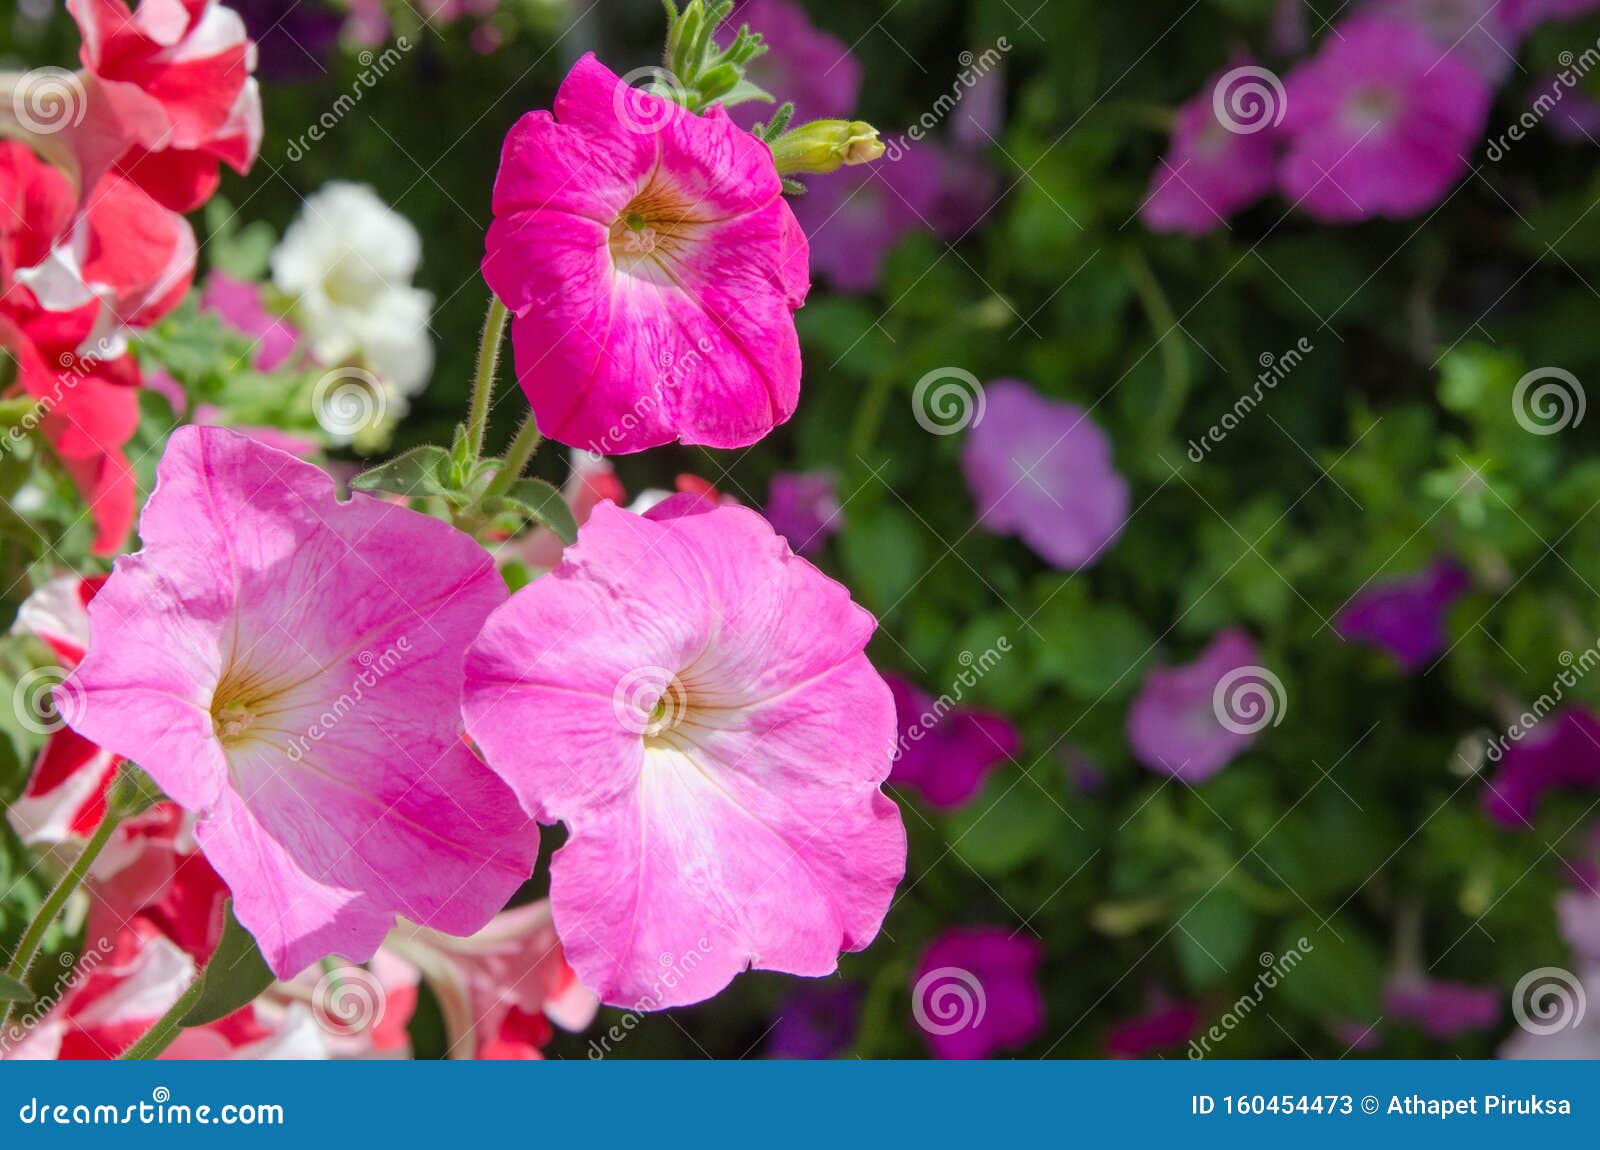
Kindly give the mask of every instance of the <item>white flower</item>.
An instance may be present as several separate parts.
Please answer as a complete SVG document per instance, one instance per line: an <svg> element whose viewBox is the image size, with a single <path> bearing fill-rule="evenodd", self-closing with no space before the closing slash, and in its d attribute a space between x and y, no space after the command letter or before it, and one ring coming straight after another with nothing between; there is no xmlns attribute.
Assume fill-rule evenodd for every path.
<svg viewBox="0 0 1600 1150"><path fill-rule="evenodd" d="M433 365L433 350L428 328L433 296L411 285L421 254L420 236L410 222L384 204L368 186L335 181L310 197L270 258L275 287L295 299L294 314L318 359L333 366L358 358L402 395L413 395L426 384Z"/></svg>

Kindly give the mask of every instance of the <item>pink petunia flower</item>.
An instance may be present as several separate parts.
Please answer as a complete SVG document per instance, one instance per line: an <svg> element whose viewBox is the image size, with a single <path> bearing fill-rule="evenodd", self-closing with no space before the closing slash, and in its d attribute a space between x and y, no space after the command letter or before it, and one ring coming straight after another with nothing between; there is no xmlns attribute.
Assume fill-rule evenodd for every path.
<svg viewBox="0 0 1600 1150"><path fill-rule="evenodd" d="M934 939L922 953L912 985L912 1015L935 1059L988 1059L998 1049L1024 1046L1043 1031L1046 1007L1038 985L1038 970L1044 951L1037 939L992 926L953 928Z"/></svg>
<svg viewBox="0 0 1600 1150"><path fill-rule="evenodd" d="M1531 731L1518 726L1521 737L1507 743L1497 771L1482 794L1482 803L1487 816L1504 827L1527 830L1548 792L1571 788L1588 791L1600 787L1600 723L1587 709L1566 706L1538 722L1530 713L1522 721L1531 724Z"/></svg>
<svg viewBox="0 0 1600 1150"><path fill-rule="evenodd" d="M85 188L113 167L167 208L184 213L199 207L216 191L222 162L244 175L253 166L262 138L261 103L254 71L257 53L238 14L214 0L141 0L132 13L123 0L68 0L67 6L83 36L80 59L88 78L86 115L71 136Z"/></svg>
<svg viewBox="0 0 1600 1150"><path fill-rule="evenodd" d="M1268 194L1275 184L1279 137L1275 122L1283 112L1272 90L1262 85L1251 86L1250 65L1211 77L1198 94L1176 111L1169 150L1151 177L1150 188L1140 212L1144 224L1153 231L1201 235L1225 223L1226 219ZM1227 117L1219 118L1219 107Z"/></svg>
<svg viewBox="0 0 1600 1150"><path fill-rule="evenodd" d="M831 472L819 470L806 472L786 472L775 475L770 482L768 501L763 511L776 532L784 536L797 554L809 555L821 549L827 539L843 528L843 521L835 479Z"/></svg>
<svg viewBox="0 0 1600 1150"><path fill-rule="evenodd" d="M745 71L748 79L774 96L774 104L757 101L737 105L730 113L736 124L747 129L768 119L779 104L787 100L794 104L793 125L817 119L850 119L856 109L862 78L862 66L842 40L816 28L803 8L786 0L742 0L726 20L725 28L736 28L743 24L764 37L770 50L752 60Z"/></svg>
<svg viewBox="0 0 1600 1150"><path fill-rule="evenodd" d="M790 417L798 400L801 356L793 319L809 288L807 241L784 199L771 151L733 124L719 104L702 116L626 85L588 54L573 67L556 96L554 114L536 110L519 120L505 140L482 271L493 291L514 312L513 341L518 377L546 437L601 454L629 453L677 440L723 448L748 446Z"/></svg>
<svg viewBox="0 0 1600 1150"><path fill-rule="evenodd" d="M270 372L290 359L300 344L300 333L286 318L269 312L263 304L261 285L235 278L214 269L207 277L200 298L200 309L216 314L227 326L258 341L251 361L258 371Z"/></svg>
<svg viewBox="0 0 1600 1150"><path fill-rule="evenodd" d="M646 1010L693 1003L715 994L746 966L818 977L835 970L839 952L863 949L876 935L905 866L905 834L897 807L881 792L894 742L893 698L862 652L875 624L842 587L793 554L758 514L681 494L638 516L606 502L597 506L558 569L524 588L492 615L467 655L464 712L470 736L539 822L565 821L571 836L551 862L551 902L568 958L583 983L608 1002Z"/></svg>
<svg viewBox="0 0 1600 1150"><path fill-rule="evenodd" d="M1260 656L1253 640L1243 630L1231 629L1218 633L1196 661L1186 665L1150 670L1128 713L1127 735L1135 756L1148 768L1194 785L1214 775L1252 744L1261 728L1280 715L1283 700L1272 693L1273 679L1259 664Z"/></svg>
<svg viewBox="0 0 1600 1150"><path fill-rule="evenodd" d="M188 426L173 434L158 469L158 483L141 517L142 551L122 559L89 608L93 638L89 652L58 694L70 725L85 737L138 762L176 803L201 816L194 837L232 889L238 921L254 935L273 971L286 978L330 953L358 961L372 956L398 915L453 933L468 934L484 926L530 873L538 839L497 778L474 757L462 739L457 703L465 645L506 591L488 556L470 538L435 519L360 493L340 503L332 479L314 466L224 429Z"/></svg>
<svg viewBox="0 0 1600 1150"><path fill-rule="evenodd" d="M540 1048L549 1041L551 1022L569 1031L583 1030L594 1019L600 1001L581 985L566 959L552 920L549 901L542 901L502 912L477 933L463 940L402 922L386 940L382 953L414 967L438 998L444 1019L448 1057L507 1060L540 1058Z"/></svg>
<svg viewBox="0 0 1600 1150"><path fill-rule="evenodd" d="M945 811L960 808L976 794L991 770L1017 755L1020 749L1020 735L1002 714L950 705L947 699L939 703L915 685L896 676L886 676L895 700L899 731L891 783L919 791L931 806Z"/></svg>
<svg viewBox="0 0 1600 1150"><path fill-rule="evenodd" d="M1438 46L1438 55L1448 55L1462 62L1493 84L1503 81L1514 65L1523 30L1516 26L1515 0L1369 0L1365 11L1417 24L1430 35Z"/></svg>
<svg viewBox="0 0 1600 1150"><path fill-rule="evenodd" d="M121 759L86 739L65 725L51 733L33 766L23 792L5 811L17 835L29 845L61 843L90 836L105 813L107 791ZM16 630L30 632L51 647L62 669L68 672L80 662L89 640L88 603L104 583L104 577L82 578L73 574L54 578L33 592L18 609Z"/></svg>
<svg viewBox="0 0 1600 1150"><path fill-rule="evenodd" d="M1444 650L1448 642L1444 621L1452 605L1470 586L1470 574L1456 562L1443 558L1418 575L1366 588L1338 613L1333 626L1344 641L1364 641L1387 649L1404 672L1413 673Z"/></svg>
<svg viewBox="0 0 1600 1150"><path fill-rule="evenodd" d="M1283 131L1289 143L1279 174L1283 193L1312 217L1331 222L1358 220L1378 215L1403 219L1432 207L1468 168L1467 155L1482 134L1492 96L1490 85L1468 65L1448 54L1417 24L1363 13L1346 20L1324 42L1317 56L1297 66L1285 79L1286 104Z"/></svg>
<svg viewBox="0 0 1600 1150"><path fill-rule="evenodd" d="M961 455L962 470L977 507L977 522L991 532L1017 535L1040 556L1059 568L1074 569L1092 565L1119 535L1128 515L1130 489L1114 468L1110 440L1083 409L1074 404L1046 399L1021 380L999 380L984 386L982 408L967 434Z"/></svg>

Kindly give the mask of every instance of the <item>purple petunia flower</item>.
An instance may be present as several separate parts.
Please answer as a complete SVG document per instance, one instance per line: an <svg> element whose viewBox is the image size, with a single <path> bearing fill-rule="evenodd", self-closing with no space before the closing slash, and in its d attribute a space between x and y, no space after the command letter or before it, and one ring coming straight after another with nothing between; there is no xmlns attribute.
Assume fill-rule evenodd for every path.
<svg viewBox="0 0 1600 1150"><path fill-rule="evenodd" d="M816 1060L832 1058L852 1044L858 1025L862 993L857 985L839 980L804 984L784 999L766 1042L766 1053L773 1058Z"/></svg>
<svg viewBox="0 0 1600 1150"><path fill-rule="evenodd" d="M820 549L827 539L842 528L843 520L834 477L830 472L820 471L778 473L772 479L764 515L775 530L786 538L797 554L809 555Z"/></svg>
<svg viewBox="0 0 1600 1150"><path fill-rule="evenodd" d="M785 0L743 0L730 15L724 28L737 28L741 23L763 36L770 49L750 62L745 72L750 82L774 95L774 104L757 101L736 105L728 114L745 129L768 119L777 105L787 100L794 104L793 125L817 119L849 119L855 111L862 79L862 67L843 41L815 27L803 9Z"/></svg>
<svg viewBox="0 0 1600 1150"><path fill-rule="evenodd" d="M1384 1009L1391 1019L1414 1025L1431 1038L1446 1040L1471 1031L1491 1029L1500 1018L1502 990L1494 985L1480 986L1413 975L1395 975L1384 990Z"/></svg>
<svg viewBox="0 0 1600 1150"><path fill-rule="evenodd" d="M1441 55L1446 54L1470 67L1493 85L1505 79L1514 64L1523 30L1512 25L1512 3L1508 0L1370 0L1364 11L1417 24L1434 40Z"/></svg>
<svg viewBox="0 0 1600 1150"><path fill-rule="evenodd" d="M962 470L977 507L977 522L994 533L1019 535L1037 554L1058 568L1075 569L1092 565L1121 532L1129 512L1129 488L1114 468L1110 438L1075 404L1047 399L1021 380L999 380L984 386L982 410L969 429L961 454Z"/></svg>
<svg viewBox="0 0 1600 1150"><path fill-rule="evenodd" d="M1107 1032L1105 1042L1106 1057L1121 1059L1139 1059L1161 1051L1185 1045L1194 1037L1200 1022L1200 1006L1194 1002L1162 1000L1146 1013L1117 1025Z"/></svg>
<svg viewBox="0 0 1600 1150"><path fill-rule="evenodd" d="M1044 950L1037 940L994 927L968 927L951 929L934 940L923 953L912 988L912 1014L934 1057L941 1059L980 1059L989 1057L996 1049L1023 1046L1042 1032L1046 1011L1036 978Z"/></svg>
<svg viewBox="0 0 1600 1150"><path fill-rule="evenodd" d="M1483 794L1484 811L1494 820L1510 828L1524 828L1532 820L1546 792L1563 788L1593 789L1600 786L1600 724L1589 711L1572 706L1553 713L1521 738L1508 744L1496 774Z"/></svg>
<svg viewBox="0 0 1600 1150"><path fill-rule="evenodd" d="M1333 626L1344 641L1364 641L1387 649L1405 672L1414 672L1445 649L1448 639L1444 623L1450 607L1470 586L1469 572L1453 560L1439 559L1427 570L1411 577L1373 586L1361 592L1338 613Z"/></svg>
<svg viewBox="0 0 1600 1150"><path fill-rule="evenodd" d="M895 699L899 733L890 782L919 791L930 805L943 810L957 809L975 795L990 771L1020 751L1020 735L1005 717L988 711L942 705L916 686L894 675L885 675Z"/></svg>
<svg viewBox="0 0 1600 1150"><path fill-rule="evenodd" d="M1260 729L1282 716L1281 684L1259 663L1260 656L1253 639L1241 629L1221 631L1194 662L1186 665L1153 669L1148 674L1128 713L1127 734L1135 755L1145 766L1193 785L1211 777L1251 745Z"/></svg>
<svg viewBox="0 0 1600 1150"><path fill-rule="evenodd" d="M1312 217L1333 222L1358 220L1377 215L1402 218L1431 208L1467 169L1466 155L1482 134L1492 94L1490 85L1468 65L1441 51L1433 38L1416 23L1363 13L1344 22L1313 57L1285 77L1286 111L1282 127L1289 144L1278 175L1283 193Z"/></svg>
<svg viewBox="0 0 1600 1150"><path fill-rule="evenodd" d="M872 164L848 166L808 181L808 194L793 199L794 212L810 244L812 274L826 277L835 289L846 292L866 292L878 286L886 256L903 237L919 230L933 230L941 186L940 160L932 145L913 144Z"/></svg>

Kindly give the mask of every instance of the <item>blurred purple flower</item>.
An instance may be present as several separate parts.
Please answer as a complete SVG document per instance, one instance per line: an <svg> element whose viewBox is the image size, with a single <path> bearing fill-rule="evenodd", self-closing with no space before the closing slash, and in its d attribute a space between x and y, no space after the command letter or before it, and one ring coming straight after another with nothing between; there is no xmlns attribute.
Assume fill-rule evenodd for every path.
<svg viewBox="0 0 1600 1150"><path fill-rule="evenodd" d="M1444 650L1449 640L1444 625L1450 607L1470 587L1470 576L1464 567L1450 559L1438 559L1427 570L1409 577L1372 586L1358 593L1335 617L1334 628L1343 640L1367 642L1388 649L1404 672L1414 672Z"/></svg>
<svg viewBox="0 0 1600 1150"><path fill-rule="evenodd" d="M977 509L977 521L990 532L1017 535L1040 556L1060 569L1089 567L1118 536L1128 518L1129 487L1115 469L1109 437L1075 404L1046 399L1023 381L1003 379L985 385L961 454L961 466Z"/></svg>
<svg viewBox="0 0 1600 1150"><path fill-rule="evenodd" d="M992 145L1004 128L1005 68L996 66L978 75L970 88L966 88L950 117L951 140L959 147L971 151L984 151Z"/></svg>
<svg viewBox="0 0 1600 1150"><path fill-rule="evenodd" d="M745 72L750 81L775 96L775 103L756 101L738 105L728 111L731 118L746 129L767 120L778 105L789 100L795 105L792 123L797 126L812 119L850 119L856 108L862 77L861 66L843 41L815 27L803 9L785 0L742 0L729 17L725 28L737 28L742 22L764 37L770 50L752 61ZM726 46L726 34L721 41Z"/></svg>
<svg viewBox="0 0 1600 1150"><path fill-rule="evenodd" d="M1194 785L1213 776L1254 742L1257 732L1278 715L1284 701L1275 692L1282 689L1259 664L1260 656L1253 639L1241 629L1229 629L1217 634L1194 663L1150 670L1130 708L1127 723L1128 739L1137 759L1151 769Z"/></svg>
<svg viewBox="0 0 1600 1150"><path fill-rule="evenodd" d="M966 927L947 930L926 947L917 968L912 991L912 1014L934 1057L941 1059L983 1059L998 1049L1024 1046L1042 1031L1045 1019L1044 1000L1036 981L1044 951L1037 940L994 927Z"/></svg>
<svg viewBox="0 0 1600 1150"><path fill-rule="evenodd" d="M1467 1032L1492 1028L1500 1019L1502 990L1494 985L1473 985L1412 975L1395 975L1384 990L1384 1008L1388 1018L1416 1026L1431 1038L1446 1040Z"/></svg>
<svg viewBox="0 0 1600 1150"><path fill-rule="evenodd" d="M995 203L998 183L996 174L980 154L945 148L926 141L915 146L931 151L939 166L938 181L928 221L937 235L953 242L959 240L981 223Z"/></svg>
<svg viewBox="0 0 1600 1150"><path fill-rule="evenodd" d="M920 229L932 229L939 202L941 183L940 159L932 147L914 144L902 150L896 160L886 156L873 163L846 167L808 180L808 194L794 198L792 207L809 241L812 273L824 275L836 289L846 292L865 292L878 286L885 257L901 238Z"/></svg>
<svg viewBox="0 0 1600 1150"><path fill-rule="evenodd" d="M1362 13L1347 20L1323 41L1319 54L1296 67L1285 79L1286 112L1282 126L1289 146L1279 172L1283 193L1312 217L1331 222L1358 220L1377 215L1401 218L1432 208L1467 169L1466 155L1481 137L1492 96L1490 85L1470 67L1449 54L1442 57L1435 41L1415 23Z"/></svg>
<svg viewBox="0 0 1600 1150"><path fill-rule="evenodd" d="M226 325L243 334L258 339L252 363L258 371L271 371L289 359L299 345L300 333L289 321L268 311L263 305L261 285L253 282L236 279L219 271L212 271L208 276L200 297L201 310L216 314Z"/></svg>
<svg viewBox="0 0 1600 1150"><path fill-rule="evenodd" d="M941 810L957 809L975 795L989 773L997 766L1018 754L1021 738L1006 717L987 711L962 707L940 708L929 694L898 676L884 675L895 701L899 733L890 780L893 784L918 790L930 805Z"/></svg>
<svg viewBox="0 0 1600 1150"><path fill-rule="evenodd" d="M1586 709L1571 707L1556 711L1507 746L1495 777L1489 782L1482 799L1487 815L1508 828L1524 828L1531 822L1546 792L1562 788L1591 789L1600 787L1600 724Z"/></svg>
<svg viewBox="0 0 1600 1150"><path fill-rule="evenodd" d="M1142 220L1151 231L1199 235L1211 230L1270 191L1275 183L1278 134L1274 121L1282 116L1282 96L1261 80L1270 73L1246 64L1212 77L1195 97L1176 111L1168 152L1151 176L1150 188L1140 212ZM1219 120L1219 107L1228 115Z"/></svg>
<svg viewBox="0 0 1600 1150"><path fill-rule="evenodd" d="M1065 745L1060 754L1069 787L1080 794L1093 795L1101 793L1105 788L1107 779L1104 770L1095 760L1079 749L1070 745Z"/></svg>
<svg viewBox="0 0 1600 1150"><path fill-rule="evenodd" d="M830 471L816 470L805 472L781 472L772 478L764 514L774 529L788 540L796 554L810 554L820 549L829 537L837 533L844 525L834 477Z"/></svg>
<svg viewBox="0 0 1600 1150"><path fill-rule="evenodd" d="M325 77L329 74L327 65L345 17L318 0L229 0L229 4L243 20L249 34L256 42L258 53L257 73L263 77L282 81Z"/></svg>
<svg viewBox="0 0 1600 1150"><path fill-rule="evenodd" d="M784 999L766 1043L766 1054L773 1058L815 1060L832 1058L852 1044L857 1028L861 997L860 988L853 983L832 980L802 985Z"/></svg>
<svg viewBox="0 0 1600 1150"><path fill-rule="evenodd" d="M1539 24L1549 21L1570 21L1590 13L1600 6L1600 0L1501 0L1504 20L1508 26L1520 32L1527 32Z"/></svg>
<svg viewBox="0 0 1600 1150"><path fill-rule="evenodd" d="M1415 23L1431 37L1441 52L1467 65L1492 84L1501 83L1514 65L1523 30L1513 26L1510 19L1512 4L1509 0L1370 0L1363 10L1374 14Z"/></svg>
<svg viewBox="0 0 1600 1150"><path fill-rule="evenodd" d="M1161 1051L1185 1045L1192 1039L1198 1029L1201 1009L1197 1003L1182 1001L1161 1001L1146 1013L1112 1027L1105 1036L1106 1057L1120 1059L1140 1059Z"/></svg>

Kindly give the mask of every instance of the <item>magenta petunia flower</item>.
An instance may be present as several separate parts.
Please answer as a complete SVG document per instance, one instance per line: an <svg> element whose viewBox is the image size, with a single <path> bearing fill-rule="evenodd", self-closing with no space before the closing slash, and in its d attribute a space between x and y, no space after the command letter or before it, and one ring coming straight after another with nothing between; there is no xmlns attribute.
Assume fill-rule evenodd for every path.
<svg viewBox="0 0 1600 1150"><path fill-rule="evenodd" d="M1502 991L1494 985L1481 986L1404 974L1391 979L1384 991L1384 1010L1391 1019L1415 1026L1431 1038L1446 1040L1471 1031L1490 1029L1499 1021Z"/></svg>
<svg viewBox="0 0 1600 1150"><path fill-rule="evenodd" d="M1176 111L1168 152L1151 176L1150 188L1139 215L1150 230L1200 235L1225 223L1226 219L1270 192L1275 183L1279 136L1275 125L1282 115L1282 101L1274 90L1258 78L1271 74L1244 65L1211 78L1198 94Z"/></svg>
<svg viewBox="0 0 1600 1150"><path fill-rule="evenodd" d="M992 532L1017 535L1042 557L1058 568L1073 569L1091 565L1118 536L1129 514L1129 488L1114 468L1110 440L1080 406L1044 398L1025 382L1001 379L984 386L982 407L969 430L961 455L962 468L977 507L977 522Z"/></svg>
<svg viewBox="0 0 1600 1150"><path fill-rule="evenodd" d="M399 915L450 933L469 934L486 924L531 872L538 837L498 778L474 757L463 739L457 706L466 644L506 593L490 559L469 537L432 518L360 493L340 503L332 479L313 466L228 430L188 426L170 439L139 527L144 549L120 560L89 608L92 638L88 653L59 693L68 722L89 740L134 760L183 808L201 814L194 837L233 892L238 920L255 936L271 969L287 978L328 954L368 959Z"/></svg>
<svg viewBox="0 0 1600 1150"><path fill-rule="evenodd" d="M1465 64L1494 85L1503 81L1514 65L1523 30L1516 26L1515 0L1369 0L1365 10L1380 15L1417 24L1434 39L1438 55L1448 55Z"/></svg>
<svg viewBox="0 0 1600 1150"><path fill-rule="evenodd" d="M1217 634L1195 662L1149 671L1128 713L1127 735L1135 756L1147 767L1194 785L1211 777L1252 744L1260 729L1281 718L1284 702L1281 684L1259 663L1260 657L1254 641L1243 630L1229 629Z"/></svg>
<svg viewBox="0 0 1600 1150"><path fill-rule="evenodd" d="M862 77L861 65L843 41L815 27L802 7L784 0L742 0L724 23L728 29L744 24L764 37L770 50L752 60L746 67L747 79L773 96L775 103L754 101L736 106L730 113L735 122L746 129L768 119L779 104L787 100L794 103L793 125L817 119L850 119L856 108Z"/></svg>
<svg viewBox="0 0 1600 1150"><path fill-rule="evenodd" d="M1342 22L1313 59L1300 64L1285 78L1286 110L1282 128L1289 142L1279 175L1283 193L1308 214L1325 221L1351 221L1375 216L1406 217L1433 207L1468 167L1467 156L1483 132L1492 93L1490 85L1468 65L1442 50L1416 23L1363 13Z"/></svg>
<svg viewBox="0 0 1600 1150"><path fill-rule="evenodd" d="M1023 1046L1043 1032L1046 1008L1038 984L1038 970L1044 951L1037 939L995 927L979 926L949 929L926 947L918 964L912 988L912 1014L934 1057L942 1059L985 1059L999 1049Z"/></svg>
<svg viewBox="0 0 1600 1150"><path fill-rule="evenodd" d="M1197 1002L1173 1000L1160 996L1147 1012L1115 1025L1106 1034L1104 1042L1107 1057L1119 1059L1142 1059L1165 1050L1184 1046L1194 1038L1199 1028L1201 1008Z"/></svg>
<svg viewBox="0 0 1600 1150"><path fill-rule="evenodd" d="M771 479L765 514L775 531L784 536L797 554L810 554L821 549L827 539L843 528L843 520L834 476L828 470L797 473L779 473Z"/></svg>
<svg viewBox="0 0 1600 1150"><path fill-rule="evenodd" d="M1588 14L1600 6L1600 0L1501 0L1504 22L1517 32L1526 32L1544 22L1561 22L1573 20Z"/></svg>
<svg viewBox="0 0 1600 1150"><path fill-rule="evenodd" d="M876 934L904 869L906 841L898 810L879 788L889 771L894 739L893 697L862 652L875 624L842 587L793 554L758 514L681 494L640 516L601 502L555 571L531 583L493 614L467 654L464 708L468 732L536 819L566 822L571 837L552 859L550 900L566 954L583 984L612 1004L652 1010L695 1002L715 994L746 966L820 977L835 970L839 952L864 948Z"/></svg>
<svg viewBox="0 0 1600 1150"><path fill-rule="evenodd" d="M847 166L808 181L808 194L798 198L794 209L809 241L813 267L837 290L855 293L873 290L879 283L887 255L903 237L920 230L932 231L941 200L942 159L931 143L910 143L891 149L875 164Z"/></svg>
<svg viewBox="0 0 1600 1150"><path fill-rule="evenodd" d="M1450 559L1440 559L1427 570L1412 577L1372 586L1359 593L1335 618L1334 629L1345 641L1363 641L1388 649L1404 672L1414 672L1443 651L1449 642L1444 623L1451 606L1470 586L1470 573Z"/></svg>
<svg viewBox="0 0 1600 1150"><path fill-rule="evenodd" d="M1568 706L1539 721L1530 713L1522 719L1532 727L1517 740L1507 740L1498 770L1482 794L1485 812L1502 826L1526 830L1547 792L1568 788L1590 790L1600 787L1600 723L1588 710Z"/></svg>
<svg viewBox="0 0 1600 1150"><path fill-rule="evenodd" d="M1018 755L1021 742L1015 727L1001 714L951 705L948 700L937 701L912 683L895 676L886 676L895 699L899 731L891 780L896 786L912 788L922 794L929 804L943 810L956 809L971 799L979 790L988 774L997 766Z"/></svg>
<svg viewBox="0 0 1600 1150"><path fill-rule="evenodd" d="M514 314L513 341L518 377L546 437L601 454L630 453L672 441L728 448L751 445L791 415L799 398L800 352L792 315L809 290L807 241L784 199L771 151L714 105L703 117L626 84L587 54L562 82L552 113L533 111L517 122L505 140L482 271L490 286Z"/></svg>

